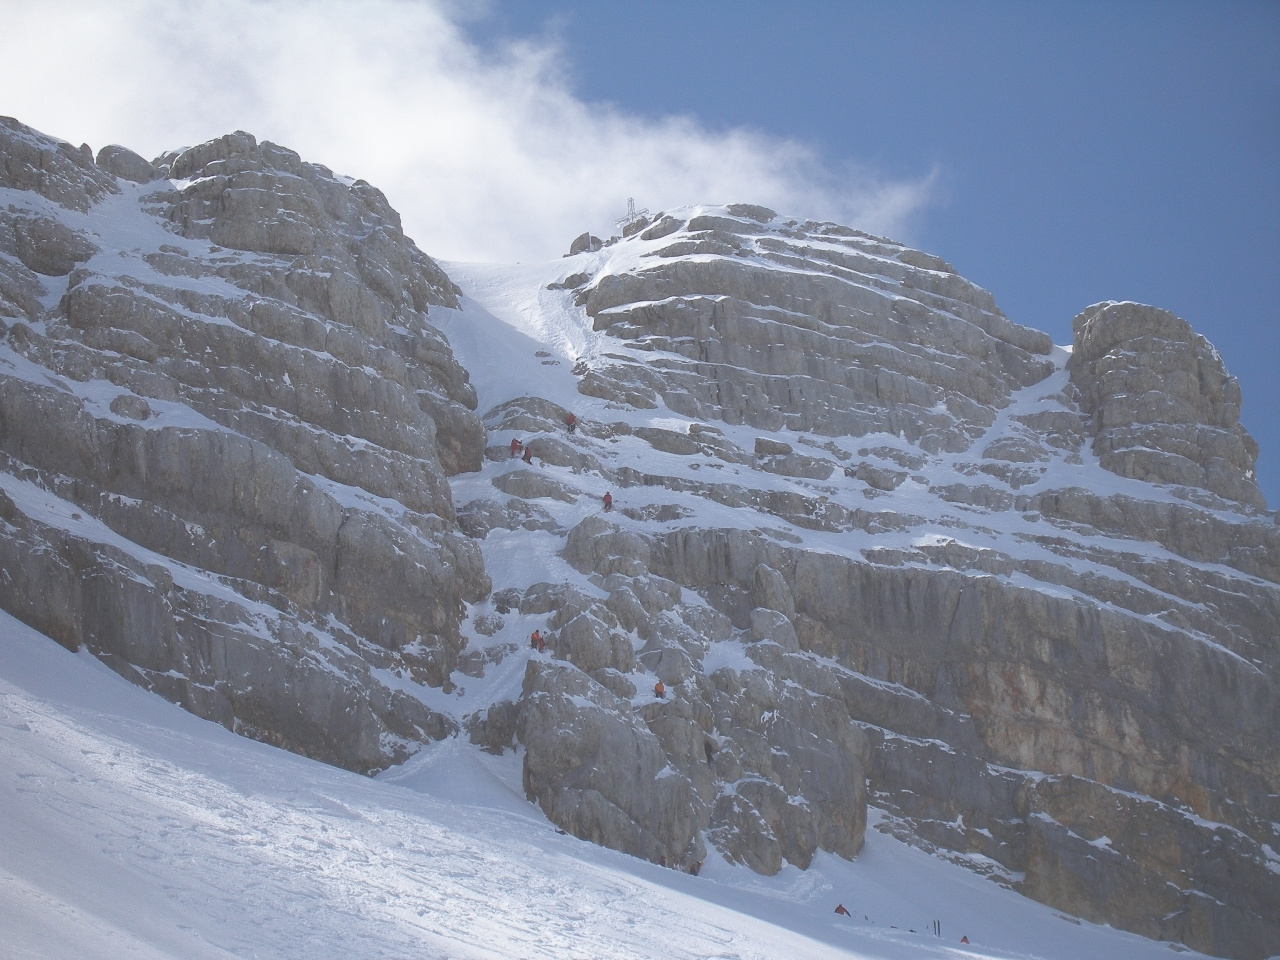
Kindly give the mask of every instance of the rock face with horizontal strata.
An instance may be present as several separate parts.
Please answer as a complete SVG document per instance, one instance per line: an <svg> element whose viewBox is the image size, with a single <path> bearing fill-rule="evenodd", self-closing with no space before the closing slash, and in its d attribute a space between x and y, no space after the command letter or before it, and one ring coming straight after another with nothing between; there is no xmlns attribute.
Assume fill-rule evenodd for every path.
<svg viewBox="0 0 1280 960"><path fill-rule="evenodd" d="M501 511L539 510L571 569L564 584L501 583L519 595L521 618L550 632L542 699L600 689L594 706L630 731L643 722L668 758L662 781L632 783L624 759L602 749L574 762L627 784L606 805L565 807L553 799L576 782L525 720L527 787L562 828L627 849L641 827L669 860L697 855L684 819L619 818L658 784L682 777L703 842L726 858L768 874L825 850L848 856L859 848L870 803L879 826L1064 911L1225 956L1266 957L1280 949L1280 881L1271 852L1280 848L1280 647L1280 530L1251 485L1254 450L1238 425L1239 397L1214 351L1180 322L1143 326L1165 312L1132 304L1090 309L1070 352L1012 324L936 259L832 225L790 223L759 207L670 211L594 252L585 251L528 282L549 311L577 310L587 348L576 358L577 432L565 434L562 407L533 396L495 403L485 417L498 450L513 436L554 454L538 469L563 486L520 490ZM1123 439L1170 461L1189 436L1203 455L1190 470L1128 471L1112 457ZM949 296L917 297L920 328L896 327L892 305L931 282L948 283ZM582 519L582 499L612 490L615 512ZM901 352L877 368L868 331ZM476 511L493 514L492 485L476 487ZM483 530L485 549L509 550L509 539ZM518 469L499 456L484 466L498 476ZM925 344L925 331L942 331L936 351ZM629 643L635 666L613 653Z"/></svg>
<svg viewBox="0 0 1280 960"><path fill-rule="evenodd" d="M582 389L598 396L660 396L670 408L689 417L837 435L898 434L930 451L962 449L987 426L1013 390L1039 381L1051 371L1049 337L1009 322L988 293L962 279L947 263L889 241L830 223L785 221L764 208L742 206L687 216L664 215L638 238L653 241L636 270L602 273L575 295L599 329L620 338L633 355L610 354L611 365L588 373Z"/></svg>
<svg viewBox="0 0 1280 960"><path fill-rule="evenodd" d="M485 438L467 375L427 316L429 306L456 304L456 289L438 266L414 247L381 193L361 181L347 183L285 149L238 133L159 159L150 172L123 148L103 149L101 170L88 155L7 120L0 127L5 212L0 213L0 308L10 317L0 349L0 480L7 490L6 533L0 540L0 605L73 649L83 644L122 673L204 716L269 742L359 771L382 768L458 728L455 720L426 707L412 686L447 684L462 642L458 625L463 605L489 592L480 550L456 531L448 475L479 466Z"/></svg>
<svg viewBox="0 0 1280 960"><path fill-rule="evenodd" d="M1259 451L1256 443L1239 422L1242 392L1213 347L1185 321L1166 311L1140 304L1107 302L1090 307L1072 321L1077 346L1068 365L1084 412L1088 414L1093 448L1104 467L1126 477L1205 489L1224 498L1258 508L1265 505L1255 481L1254 465Z"/></svg>

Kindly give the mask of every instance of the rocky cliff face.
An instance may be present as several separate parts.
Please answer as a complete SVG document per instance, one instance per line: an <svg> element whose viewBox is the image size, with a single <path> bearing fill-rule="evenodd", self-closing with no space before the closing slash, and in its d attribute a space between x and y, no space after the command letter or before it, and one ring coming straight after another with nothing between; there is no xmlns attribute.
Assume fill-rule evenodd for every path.
<svg viewBox="0 0 1280 960"><path fill-rule="evenodd" d="M1253 484L1254 445L1238 423L1239 390L1210 346L1180 319L1141 304L1101 304L1080 315L1071 352L1007 321L989 298L937 259L835 225L786 221L761 208L737 206L667 212L613 243L513 279L475 268L454 273L475 298L441 321L450 336L488 309L495 329L529 332L527 370L481 386L491 444L482 476L454 484L463 528L483 540L497 584L494 639L473 638L477 651L536 626L552 638L508 703L470 718L472 738L492 749L520 743L528 791L564 829L650 858L701 859L704 847L763 872L860 847L867 802L883 810L882 826L1064 910L1218 954L1259 957L1280 949L1280 736L1280 532ZM509 575L502 556L515 548L547 556L548 583ZM508 457L513 436L533 451L532 467ZM608 514L598 504L607 488L618 505Z"/></svg>
<svg viewBox="0 0 1280 960"><path fill-rule="evenodd" d="M71 648L86 646L121 672L198 713L271 742L360 771L384 767L456 727L404 686L446 684L460 646L460 606L489 592L480 552L456 530L447 476L479 465L484 436L467 376L427 317L429 306L455 304L457 290L435 263L412 246L382 194L366 183L346 181L284 149L239 133L151 162L114 146L93 157L8 120L0 122L0 454L4 535L0 540L0 604Z"/></svg>
<svg viewBox="0 0 1280 960"><path fill-rule="evenodd" d="M1103 303L1085 310L1073 323L1076 345L1069 365L1083 412L1090 415L1088 428L1102 466L1123 476L1192 488L1204 488L1224 498L1259 508L1266 507L1253 479L1258 446L1239 423L1241 392L1212 346L1183 320L1165 311L1130 303Z"/></svg>
<svg viewBox="0 0 1280 960"><path fill-rule="evenodd" d="M617 354L585 374L584 393L652 406L658 400L687 417L833 436L890 432L929 452L964 449L990 424L1013 390L1042 379L1052 369L1048 336L1010 323L987 293L962 279L944 261L835 224L781 222L766 208L742 204L686 216L666 214L632 236L652 247L641 255L655 258L641 270L602 273L581 285L575 297L600 330L607 331L632 350L649 354L642 365Z"/></svg>
<svg viewBox="0 0 1280 960"><path fill-rule="evenodd" d="M1265 957L1280 948L1280 528L1252 482L1256 447L1239 423L1240 390L1208 343L1172 314L1139 304L1098 304L1078 316L1070 351L1017 324L940 259L833 224L792 221L750 204L666 211L604 244L585 234L562 262L522 267L440 266L413 247L381 193L240 133L149 161L118 146L91 153L0 121L0 606L73 648L83 645L135 681L244 733L360 771L381 768L460 728L480 749L518 754L525 791L561 829L672 866L719 856L763 873L860 850L871 805L885 828L1065 911L1224 956Z"/></svg>

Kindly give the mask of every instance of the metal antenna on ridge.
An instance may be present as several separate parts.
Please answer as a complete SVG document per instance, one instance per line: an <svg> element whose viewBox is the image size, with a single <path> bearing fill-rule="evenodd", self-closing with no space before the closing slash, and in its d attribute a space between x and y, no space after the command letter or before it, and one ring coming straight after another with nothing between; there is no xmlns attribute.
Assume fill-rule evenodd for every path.
<svg viewBox="0 0 1280 960"><path fill-rule="evenodd" d="M615 223L618 228L622 230L639 220L648 216L649 212L647 208L637 211L635 207L635 199L630 196L627 200L627 212L625 216L616 220Z"/></svg>

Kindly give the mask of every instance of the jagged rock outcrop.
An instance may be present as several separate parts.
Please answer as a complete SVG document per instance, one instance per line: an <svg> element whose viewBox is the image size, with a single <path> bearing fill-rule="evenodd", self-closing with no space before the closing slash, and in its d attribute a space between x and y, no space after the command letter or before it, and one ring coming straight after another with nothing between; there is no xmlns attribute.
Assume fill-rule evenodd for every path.
<svg viewBox="0 0 1280 960"><path fill-rule="evenodd" d="M3 142L3 156L0 160L0 187L36 193L63 208L84 213L105 197L119 192L115 177L95 165L93 154L86 144L77 149L66 142L47 137L9 117L0 117L0 138Z"/></svg>
<svg viewBox="0 0 1280 960"><path fill-rule="evenodd" d="M687 778L665 775L669 761L655 734L634 716L628 703L572 666L531 660L524 687L517 734L525 748L524 785L531 798L536 797L551 820L580 837L656 861L665 856L674 863L700 860L704 854L696 835L698 824L694 791Z"/></svg>
<svg viewBox="0 0 1280 960"><path fill-rule="evenodd" d="M929 451L962 449L986 427L1014 389L1037 382L1051 372L1049 337L1009 322L988 293L961 279L947 263L888 241L832 224L783 220L765 208L744 205L690 215L662 215L637 237L648 242L633 270L600 272L574 295L599 329L621 339L634 355L609 354L610 364L586 372L579 389L596 396L652 406L658 396L674 411L695 419L719 419L775 430L785 428L831 436L886 432L901 436Z"/></svg>
<svg viewBox="0 0 1280 960"><path fill-rule="evenodd" d="M1081 409L1088 415L1093 449L1104 467L1126 477L1206 489L1226 499L1257 507L1265 506L1254 479L1258 445L1239 423L1241 395L1237 380L1229 375L1217 351L1185 321L1166 311L1139 304L1107 302L1090 307L1073 320L1076 348L1069 363L1073 385L1079 390Z"/></svg>
<svg viewBox="0 0 1280 960"><path fill-rule="evenodd" d="M776 872L784 861L805 867L819 848L852 857L861 846L866 817L863 759L868 747L860 729L851 724L836 682L783 635L786 618L759 609L754 645L748 656L732 641L732 623L715 611L684 606L680 587L659 577L611 572L600 584L609 593L603 602L550 584L533 584L520 602L524 614L551 614L546 624L553 638L547 657L531 659L520 702L517 735L525 750L525 788L555 823L579 836L671 865L702 861L704 834L729 858L765 872ZM592 520L581 525L569 539L574 562L588 570L621 548L607 524ZM639 665L667 687L662 696L638 688L630 679ZM702 669L730 652L733 656L717 669ZM487 744L488 727L472 738Z"/></svg>
<svg viewBox="0 0 1280 960"><path fill-rule="evenodd" d="M12 320L0 345L0 479L9 499L0 551L0 605L73 649L83 644L121 672L198 713L273 743L357 770L381 769L458 726L401 687L447 684L463 641L458 626L464 603L482 598L490 588L479 549L456 531L448 475L479 467L485 439L471 386L440 333L426 321L429 306L456 304L456 289L438 266L414 247L381 193L361 181L349 183L287 150L239 133L148 163L120 147L103 148L100 160L6 119L0 126L5 209L0 214L0 307Z"/></svg>
<svg viewBox="0 0 1280 960"><path fill-rule="evenodd" d="M158 177L158 171L154 165L129 149L120 145L112 144L100 149L95 160L97 167L120 179L142 184L150 182Z"/></svg>

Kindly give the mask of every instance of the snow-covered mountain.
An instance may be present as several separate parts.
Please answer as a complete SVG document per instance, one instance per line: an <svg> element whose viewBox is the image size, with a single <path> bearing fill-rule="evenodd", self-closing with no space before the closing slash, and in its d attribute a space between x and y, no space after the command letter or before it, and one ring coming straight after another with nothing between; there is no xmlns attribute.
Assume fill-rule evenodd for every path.
<svg viewBox="0 0 1280 960"><path fill-rule="evenodd" d="M1280 950L1280 528L1252 482L1256 446L1239 423L1240 390L1211 346L1178 317L1142 304L1099 303L1077 316L1069 349L1008 320L990 297L936 258L835 224L798 222L749 204L664 211L605 243L585 234L562 261L523 267L436 263L415 248L380 192L240 133L149 162L116 146L93 154L0 120L0 607L72 650L84 647L127 678L237 732L385 781L481 783L479 770L518 770L522 790L560 830L655 863L714 866L729 885L829 883L903 839L1062 911L1219 955L1262 958Z"/></svg>

